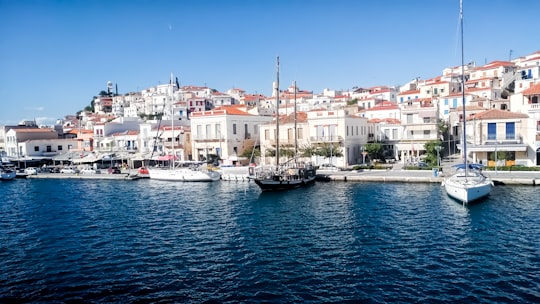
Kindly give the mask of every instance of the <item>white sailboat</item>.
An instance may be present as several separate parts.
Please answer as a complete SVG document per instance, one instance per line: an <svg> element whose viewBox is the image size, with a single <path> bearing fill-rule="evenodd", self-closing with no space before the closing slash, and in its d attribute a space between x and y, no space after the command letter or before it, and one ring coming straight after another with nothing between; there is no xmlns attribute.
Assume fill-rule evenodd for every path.
<svg viewBox="0 0 540 304"><path fill-rule="evenodd" d="M151 179L167 181L188 182L211 182L220 180L220 174L214 170L209 170L206 163L187 161L177 161L177 158L175 150L174 129L174 103L172 99L173 93L173 78L171 74L171 80L169 84L169 90L168 94L171 98L171 130L172 134L171 147L172 154L169 160L169 167L156 167L148 168L148 174Z"/></svg>
<svg viewBox="0 0 540 304"><path fill-rule="evenodd" d="M276 140L275 167L269 170L261 170L257 171L254 180L256 184L260 187L262 191L278 191L292 189L302 187L314 183L316 176L316 169L312 163L308 163L298 162L296 157L297 151L296 116L296 102L295 105L295 124L294 128L295 140L295 157L291 159L283 164L280 164L279 130L279 57L277 57L277 79L275 87L276 107ZM296 84L295 86L295 95L296 93Z"/></svg>
<svg viewBox="0 0 540 304"><path fill-rule="evenodd" d="M481 165L469 164L467 158L466 124L465 90L464 61L463 32L463 13L462 0L460 0L460 17L461 39L461 68L462 72L461 76L462 88L463 126L463 141L462 148L464 159L464 164L458 165L456 173L443 181L443 185L447 193L447 195L463 203L469 203L487 196L491 191L494 183L481 173Z"/></svg>

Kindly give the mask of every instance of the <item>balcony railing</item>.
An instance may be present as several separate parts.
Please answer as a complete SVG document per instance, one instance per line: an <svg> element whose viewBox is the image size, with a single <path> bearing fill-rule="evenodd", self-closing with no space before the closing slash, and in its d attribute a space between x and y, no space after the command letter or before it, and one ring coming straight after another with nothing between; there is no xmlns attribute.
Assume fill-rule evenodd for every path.
<svg viewBox="0 0 540 304"><path fill-rule="evenodd" d="M315 137L310 137L310 141L313 143L339 143L343 141L343 137L339 136L313 136Z"/></svg>
<svg viewBox="0 0 540 304"><path fill-rule="evenodd" d="M206 142L219 142L224 140L221 138L211 137L207 137L201 136L199 137L194 137L192 140L195 142L201 143Z"/></svg>

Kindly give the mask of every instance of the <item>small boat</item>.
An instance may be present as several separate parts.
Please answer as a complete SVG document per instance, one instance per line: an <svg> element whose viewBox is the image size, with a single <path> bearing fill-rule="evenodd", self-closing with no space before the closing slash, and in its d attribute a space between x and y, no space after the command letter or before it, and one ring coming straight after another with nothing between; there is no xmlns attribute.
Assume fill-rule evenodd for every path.
<svg viewBox="0 0 540 304"><path fill-rule="evenodd" d="M315 182L316 176L316 167L311 163L299 162L296 157L296 156L283 164L280 164L279 129L279 56L277 59L277 79L275 88L276 104L276 140L275 167L267 169L262 168L257 171L254 179L255 183L259 186L262 191L276 191L287 190L306 186ZM294 110L295 120L294 131L297 130L296 123L296 97L295 99ZM295 155L297 155L298 146L297 141L297 135L295 131ZM296 93L296 84L295 86L295 95Z"/></svg>
<svg viewBox="0 0 540 304"><path fill-rule="evenodd" d="M225 181L250 181L255 178L255 171L257 168L255 164L251 164L248 166L220 166L218 170L221 175L221 179Z"/></svg>
<svg viewBox="0 0 540 304"><path fill-rule="evenodd" d="M147 167L139 167L137 171L137 176L139 176L141 178L150 178L149 171Z"/></svg>
<svg viewBox="0 0 540 304"><path fill-rule="evenodd" d="M17 174L16 170L12 168L5 166L0 166L0 180L12 180L16 178Z"/></svg>
<svg viewBox="0 0 540 304"><path fill-rule="evenodd" d="M460 16L461 38L461 63L462 103L463 111L462 115L463 119L463 147L464 163L459 165L455 174L445 179L442 184L445 188L447 195L465 204L475 201L488 195L491 191L493 187L493 183L481 173L481 165L473 164L469 164L467 158L466 114L465 97L465 84L463 34L463 17L462 0L460 0Z"/></svg>

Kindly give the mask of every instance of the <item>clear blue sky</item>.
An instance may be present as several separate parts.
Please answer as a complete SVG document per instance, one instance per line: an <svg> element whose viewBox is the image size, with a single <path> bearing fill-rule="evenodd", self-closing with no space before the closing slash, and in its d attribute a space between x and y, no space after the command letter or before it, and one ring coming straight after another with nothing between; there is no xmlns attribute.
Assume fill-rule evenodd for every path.
<svg viewBox="0 0 540 304"><path fill-rule="evenodd" d="M275 56L281 57L281 89L296 80L300 88L320 93L325 88L338 90L379 85L401 85L417 77L424 79L438 76L445 67L459 65L459 0L386 0L372 1L350 0L243 0L152 1L76 0L64 1L0 0L0 124L14 124L26 118L50 123L84 108L111 81L118 85L119 93L137 91L168 81L170 73L174 73L183 85L209 86L223 92L233 87L241 88L250 93L271 94L272 83L275 79ZM539 0L464 0L465 42L465 60L481 64L495 60L508 60L512 49L514 58L540 50Z"/></svg>

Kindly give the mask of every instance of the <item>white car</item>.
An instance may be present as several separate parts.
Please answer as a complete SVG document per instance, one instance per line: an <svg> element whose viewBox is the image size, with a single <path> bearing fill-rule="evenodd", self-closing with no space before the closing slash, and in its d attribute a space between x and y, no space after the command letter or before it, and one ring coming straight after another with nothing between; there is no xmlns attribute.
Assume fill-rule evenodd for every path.
<svg viewBox="0 0 540 304"><path fill-rule="evenodd" d="M92 168L85 168L81 170L81 173L84 174L95 174L97 173L96 170L95 170Z"/></svg>
<svg viewBox="0 0 540 304"><path fill-rule="evenodd" d="M33 167L29 167L25 169L24 172L29 175L37 175L38 171L38 169Z"/></svg>
<svg viewBox="0 0 540 304"><path fill-rule="evenodd" d="M76 173L75 169L68 167L64 168L63 167L60 171L60 173L70 174L74 174Z"/></svg>
<svg viewBox="0 0 540 304"><path fill-rule="evenodd" d="M333 172L340 171L340 169L334 165L329 163L325 163L320 165L318 171L331 171Z"/></svg>

